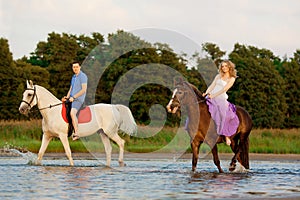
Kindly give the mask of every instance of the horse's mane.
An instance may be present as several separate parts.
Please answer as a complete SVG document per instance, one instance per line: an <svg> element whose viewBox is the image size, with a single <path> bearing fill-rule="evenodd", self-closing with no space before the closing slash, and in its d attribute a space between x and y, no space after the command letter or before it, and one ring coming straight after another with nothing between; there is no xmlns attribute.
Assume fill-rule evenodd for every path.
<svg viewBox="0 0 300 200"><path fill-rule="evenodd" d="M205 99L202 95L202 94L198 89L197 87L190 83L186 82L184 82L187 86L193 90L198 100L205 100Z"/></svg>
<svg viewBox="0 0 300 200"><path fill-rule="evenodd" d="M47 98L51 98L51 101L57 101L61 102L57 97L44 87L39 85L35 85L36 88L38 88L43 91L43 92L48 94L50 96Z"/></svg>

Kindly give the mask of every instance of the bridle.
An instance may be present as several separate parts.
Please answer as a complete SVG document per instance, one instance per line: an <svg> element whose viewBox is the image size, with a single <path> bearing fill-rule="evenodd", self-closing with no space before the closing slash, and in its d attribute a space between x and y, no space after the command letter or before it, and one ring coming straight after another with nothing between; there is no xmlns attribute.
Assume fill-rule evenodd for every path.
<svg viewBox="0 0 300 200"><path fill-rule="evenodd" d="M185 105L197 104L202 103L206 101L206 98L203 99L199 100L198 100L194 102L186 103ZM181 101L180 98L177 97L176 94L180 89L179 88L181 87L176 87L177 91L174 96L174 97L171 98L173 102L176 96L176 100L178 101L179 105L181 105ZM182 95L186 95L186 93L187 92L183 91L184 94Z"/></svg>
<svg viewBox="0 0 300 200"><path fill-rule="evenodd" d="M34 101L35 95L37 99L36 92L36 90L35 85L33 89L31 88L27 88L24 90L33 90L34 92L32 97L29 103L26 101L22 99L21 103L22 102L23 102L27 104L30 108L32 108L31 103Z"/></svg>
<svg viewBox="0 0 300 200"><path fill-rule="evenodd" d="M22 102L23 102L27 104L30 108L30 109L32 108L31 104L34 100L35 96L37 100L38 103L38 97L36 93L36 88L34 85L34 88L27 88L24 90L33 90L34 92L30 101L28 102L22 99L21 103ZM43 110L49 108L51 108L62 104L64 103L60 103L52 105L51 104L48 106L43 108L39 108L39 110Z"/></svg>

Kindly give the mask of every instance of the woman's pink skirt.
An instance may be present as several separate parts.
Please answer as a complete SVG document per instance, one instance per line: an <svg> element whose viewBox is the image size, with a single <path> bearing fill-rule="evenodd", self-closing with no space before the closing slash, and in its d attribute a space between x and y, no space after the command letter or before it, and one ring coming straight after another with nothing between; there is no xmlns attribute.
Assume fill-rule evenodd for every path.
<svg viewBox="0 0 300 200"><path fill-rule="evenodd" d="M237 129L239 125L239 121L238 117L236 113L236 109L235 105L231 103L226 100L219 98L215 98L211 99L207 99L206 103L208 104L210 114L216 125L218 135L222 135L227 136L231 136L236 133Z"/></svg>

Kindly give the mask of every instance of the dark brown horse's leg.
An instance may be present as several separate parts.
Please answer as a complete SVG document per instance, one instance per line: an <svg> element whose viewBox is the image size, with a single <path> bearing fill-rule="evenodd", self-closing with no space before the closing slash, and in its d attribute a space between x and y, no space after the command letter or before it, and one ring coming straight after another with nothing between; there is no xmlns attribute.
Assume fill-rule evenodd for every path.
<svg viewBox="0 0 300 200"><path fill-rule="evenodd" d="M241 151L240 147L238 146L240 145L235 145L237 146L237 150L233 153L235 153L234 157L233 157L231 162L229 168L230 171L234 171L236 167L237 158L239 158ZM240 159L239 162L241 163Z"/></svg>
<svg viewBox="0 0 300 200"><path fill-rule="evenodd" d="M233 146L232 145L232 149L235 154L230 164L229 170L232 171L235 169L237 160L239 161L241 165L247 169L249 169L249 139L247 138L240 138L239 142L237 141L233 142L236 144Z"/></svg>
<svg viewBox="0 0 300 200"><path fill-rule="evenodd" d="M192 171L195 171L196 169L198 158L199 151L200 145L201 143L194 138L194 139L191 144L192 152L193 153L192 160Z"/></svg>
<svg viewBox="0 0 300 200"><path fill-rule="evenodd" d="M231 141L231 148L234 154L233 158L232 159L229 167L229 171L231 171L235 170L236 166L237 159L238 147L238 140L239 139L235 138Z"/></svg>
<svg viewBox="0 0 300 200"><path fill-rule="evenodd" d="M218 156L218 152L217 145L213 145L215 146L212 148L213 159L214 163L217 167L220 173L223 173L224 172L221 167L220 165L220 161Z"/></svg>
<svg viewBox="0 0 300 200"><path fill-rule="evenodd" d="M244 167L247 169L249 169L249 138L241 138L240 142L239 143L239 153L237 159L243 166Z"/></svg>

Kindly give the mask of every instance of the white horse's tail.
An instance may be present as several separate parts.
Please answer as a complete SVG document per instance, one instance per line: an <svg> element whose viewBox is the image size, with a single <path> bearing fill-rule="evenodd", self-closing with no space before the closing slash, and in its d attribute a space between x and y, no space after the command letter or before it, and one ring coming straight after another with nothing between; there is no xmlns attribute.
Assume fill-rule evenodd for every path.
<svg viewBox="0 0 300 200"><path fill-rule="evenodd" d="M116 105L117 109L119 110L122 121L119 127L122 131L130 135L136 135L137 131L137 125L129 108L123 105L119 104L120 105Z"/></svg>

